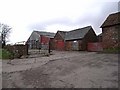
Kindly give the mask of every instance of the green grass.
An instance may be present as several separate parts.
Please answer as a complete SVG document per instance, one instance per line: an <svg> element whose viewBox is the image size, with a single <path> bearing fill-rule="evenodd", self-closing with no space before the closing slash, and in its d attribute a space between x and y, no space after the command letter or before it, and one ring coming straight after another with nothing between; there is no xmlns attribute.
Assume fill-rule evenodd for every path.
<svg viewBox="0 0 120 90"><path fill-rule="evenodd" d="M0 49L0 59L9 59L13 57L13 54L8 51L4 49Z"/></svg>
<svg viewBox="0 0 120 90"><path fill-rule="evenodd" d="M112 48L104 49L104 52L107 53L120 53L120 47L116 48Z"/></svg>

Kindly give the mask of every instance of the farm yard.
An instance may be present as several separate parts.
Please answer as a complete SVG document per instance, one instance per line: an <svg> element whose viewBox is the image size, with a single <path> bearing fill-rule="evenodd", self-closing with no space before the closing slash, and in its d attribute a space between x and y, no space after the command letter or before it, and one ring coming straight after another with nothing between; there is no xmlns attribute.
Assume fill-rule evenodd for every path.
<svg viewBox="0 0 120 90"><path fill-rule="evenodd" d="M2 88L118 88L118 54L106 54L94 52L79 51L52 51L52 55L48 56L41 57L38 51L37 52L33 51L31 51L31 53L29 57L27 58L17 59L13 59L11 62L11 64L8 64L9 60L3 60L2 63Z"/></svg>
<svg viewBox="0 0 120 90"><path fill-rule="evenodd" d="M120 6L120 2L117 0L111 3L105 2L97 2L93 0L89 2L85 0L76 0L74 3L74 0L65 1L63 0L56 1L52 1L36 0L38 1L31 0L28 2L27 0L23 2L19 0L20 2L16 1L11 2L1 2L1 11L0 28L0 89L18 88L16 89L26 88L72 88L70 89L77 88L110 88L119 89L120 84L119 77L119 65L120 61L119 61L118 57L120 53L120 39L119 41L120 33L120 19L119 21L120 12L117 8ZM4 10L2 7L6 6L6 3L9 8ZM10 11L10 15L8 16L9 12L4 14L5 10Z"/></svg>

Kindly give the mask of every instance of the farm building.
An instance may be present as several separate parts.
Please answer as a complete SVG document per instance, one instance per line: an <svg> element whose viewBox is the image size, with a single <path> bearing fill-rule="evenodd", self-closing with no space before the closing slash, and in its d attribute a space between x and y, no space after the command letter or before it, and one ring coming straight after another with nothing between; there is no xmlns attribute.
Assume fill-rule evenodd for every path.
<svg viewBox="0 0 120 90"><path fill-rule="evenodd" d="M65 42L66 40L65 44L66 42L65 46L66 50L87 50L87 44L90 42L97 42L97 37L92 27L90 26L86 26L88 27L80 28L75 30L69 31L70 32L66 33Z"/></svg>
<svg viewBox="0 0 120 90"><path fill-rule="evenodd" d="M98 41L96 42L89 42L87 45L87 51L93 51L98 52L103 51L102 42L102 33L98 35L97 38Z"/></svg>
<svg viewBox="0 0 120 90"><path fill-rule="evenodd" d="M54 38L55 42L55 49L58 50L87 50L87 43L90 42L97 42L97 37L92 27L91 26L87 26L87 27L77 29L70 31L64 32L66 31L58 31L55 36Z"/></svg>
<svg viewBox="0 0 120 90"><path fill-rule="evenodd" d="M101 27L102 29L102 39L103 49L114 48L119 47L120 42L119 39L120 35L119 37L120 33L120 17L119 19L120 15L120 12L115 13L111 14L110 14L104 22Z"/></svg>
<svg viewBox="0 0 120 90"><path fill-rule="evenodd" d="M27 41L26 44L28 44L28 47L29 49L48 49L48 46L49 46L49 41L54 41L52 40L54 37L55 34L54 33L50 33L50 32L34 31L32 33L30 36ZM52 44L51 45L52 45ZM52 47L52 46L51 47Z"/></svg>

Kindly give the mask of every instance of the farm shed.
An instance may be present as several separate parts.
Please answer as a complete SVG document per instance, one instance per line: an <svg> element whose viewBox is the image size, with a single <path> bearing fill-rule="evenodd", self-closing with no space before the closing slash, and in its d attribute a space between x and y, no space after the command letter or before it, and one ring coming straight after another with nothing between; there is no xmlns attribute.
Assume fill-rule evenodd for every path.
<svg viewBox="0 0 120 90"><path fill-rule="evenodd" d="M90 42L97 42L97 37L92 27L91 26L87 26L87 27L77 29L69 31L58 31L55 36L54 38L55 46L55 50L87 50L87 43Z"/></svg>
<svg viewBox="0 0 120 90"><path fill-rule="evenodd" d="M97 37L92 27L91 26L87 26L87 27L77 29L70 31L66 33L65 39L66 43L65 41L65 46L66 50L87 50L87 43L92 42L97 42Z"/></svg>
<svg viewBox="0 0 120 90"><path fill-rule="evenodd" d="M103 49L114 48L115 48L119 47L120 41L119 37L120 39L120 12L118 12L116 13L110 14L101 26L102 30L102 39Z"/></svg>
<svg viewBox="0 0 120 90"><path fill-rule="evenodd" d="M49 40L53 39L55 34L54 33L50 33L50 32L34 31L32 33L30 36L27 41L26 44L28 44L28 47L29 49L40 49L41 48L41 49L47 49L49 43ZM52 45L52 44L51 44ZM52 46L51 47L52 47Z"/></svg>

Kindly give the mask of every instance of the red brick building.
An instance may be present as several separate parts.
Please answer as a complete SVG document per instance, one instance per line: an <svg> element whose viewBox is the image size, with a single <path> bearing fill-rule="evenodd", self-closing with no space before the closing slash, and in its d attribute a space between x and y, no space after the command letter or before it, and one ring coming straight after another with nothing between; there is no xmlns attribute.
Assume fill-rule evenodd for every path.
<svg viewBox="0 0 120 90"><path fill-rule="evenodd" d="M88 42L97 42L97 37L92 27L91 26L87 26L87 27L77 29L65 32L66 31L58 31L55 36L54 38L55 44L55 50L87 50L87 46Z"/></svg>
<svg viewBox="0 0 120 90"><path fill-rule="evenodd" d="M73 30L69 31L66 35L65 40L66 41L65 45L65 49L68 50L87 50L87 46L89 42L90 43L97 42L97 37L92 27L90 26L86 26L88 27L85 27Z"/></svg>
<svg viewBox="0 0 120 90"><path fill-rule="evenodd" d="M114 48L119 47L120 41L119 36L120 38L120 12L115 13L111 14L110 14L104 22L101 27L102 29L102 39L103 49L112 48Z"/></svg>

